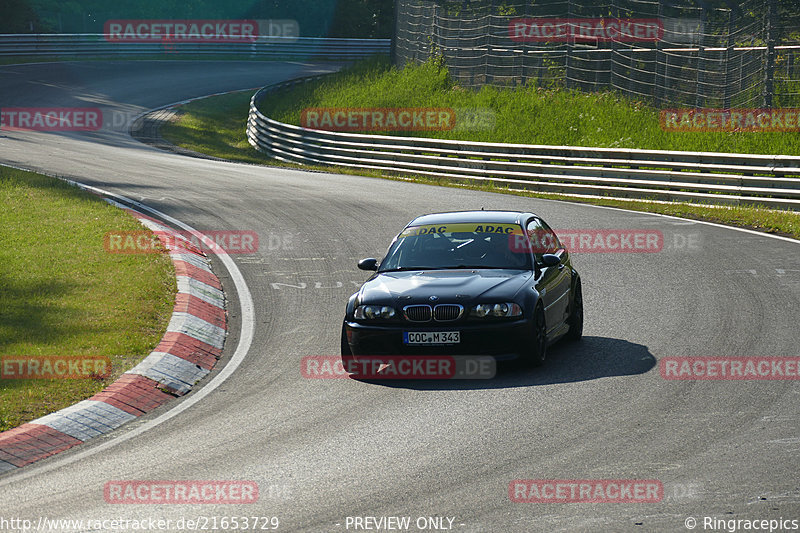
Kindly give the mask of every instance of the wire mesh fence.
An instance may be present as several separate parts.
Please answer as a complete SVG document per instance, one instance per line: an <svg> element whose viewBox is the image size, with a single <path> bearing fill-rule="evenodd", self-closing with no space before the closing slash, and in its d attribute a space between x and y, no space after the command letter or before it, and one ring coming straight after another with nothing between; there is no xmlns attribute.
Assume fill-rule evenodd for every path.
<svg viewBox="0 0 800 533"><path fill-rule="evenodd" d="M800 106L800 2L793 0L720 0L715 2L663 0L398 0L395 25L394 60L397 65L425 61L433 54L442 54L453 78L463 87L530 85L557 86L592 91L612 89L634 98L648 100L661 107L686 106L709 108Z"/></svg>

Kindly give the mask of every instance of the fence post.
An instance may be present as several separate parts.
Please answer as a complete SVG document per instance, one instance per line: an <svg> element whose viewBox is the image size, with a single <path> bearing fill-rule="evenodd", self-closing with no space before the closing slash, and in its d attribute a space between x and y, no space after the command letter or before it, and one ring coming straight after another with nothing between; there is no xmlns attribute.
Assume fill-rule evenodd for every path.
<svg viewBox="0 0 800 533"><path fill-rule="evenodd" d="M706 106L708 96L705 92L706 84L706 74L705 70L706 62L704 52L706 41L706 35L702 34L698 46L698 52L695 76L695 108L702 108ZM703 8L701 18L702 27L705 28L708 20L708 12L706 8Z"/></svg>
<svg viewBox="0 0 800 533"><path fill-rule="evenodd" d="M398 12L404 0L396 0L393 4L393 9L392 32L390 48L390 61L392 65L399 66L397 54L398 24Z"/></svg>
<svg viewBox="0 0 800 533"><path fill-rule="evenodd" d="M731 5L728 20L728 29L726 43L726 49L724 55L724 86L723 109L730 109L731 105L732 79L730 64L730 57L734 45L733 36L736 19L735 8Z"/></svg>
<svg viewBox="0 0 800 533"><path fill-rule="evenodd" d="M777 0L767 0L766 25L766 57L764 79L763 108L770 108L773 106L774 84L775 50L775 43L777 32L776 24L777 6Z"/></svg>
<svg viewBox="0 0 800 533"><path fill-rule="evenodd" d="M523 41L515 44L520 47L522 55L522 59L521 63L522 67L522 73L521 80L523 86L526 86L531 75L531 69L530 64L533 58L529 52L531 47L530 47L529 43ZM530 2L525 2L521 16L521 17L526 19L531 18L530 11Z"/></svg>
<svg viewBox="0 0 800 533"><path fill-rule="evenodd" d="M573 54L575 46L575 41L572 37L574 32L570 31L569 33L570 37L566 44L565 71L565 82L564 86L569 90L576 85L572 83L573 77L573 70L572 66ZM567 16L571 25L573 16L571 0L567 0Z"/></svg>
<svg viewBox="0 0 800 533"><path fill-rule="evenodd" d="M609 44L610 51L609 68L609 86L612 90L617 89L622 91L622 87L616 85L617 74L617 62L615 61L618 51L619 46L617 41L611 41ZM615 2L613 2L611 6L611 17L619 20L619 13Z"/></svg>
<svg viewBox="0 0 800 533"><path fill-rule="evenodd" d="M431 30L430 43L430 49L426 58L426 61L431 58L437 53L441 53L441 44L439 38L438 32L439 6L439 0L434 0L432 3Z"/></svg>
<svg viewBox="0 0 800 533"><path fill-rule="evenodd" d="M494 71L490 63L491 59L491 36L490 31L484 31L486 52L483 57L484 75L484 85L492 85L494 82ZM490 0L488 13L486 16L490 26L493 21L494 15L496 12L495 0Z"/></svg>
<svg viewBox="0 0 800 533"><path fill-rule="evenodd" d="M653 96L656 107L662 107L664 100L664 91L665 75L662 74L662 64L664 57L662 50L663 46L663 38L656 41L654 53L655 54L654 61L653 78L654 76L653 89ZM659 0L658 11L658 20L664 21L663 0Z"/></svg>

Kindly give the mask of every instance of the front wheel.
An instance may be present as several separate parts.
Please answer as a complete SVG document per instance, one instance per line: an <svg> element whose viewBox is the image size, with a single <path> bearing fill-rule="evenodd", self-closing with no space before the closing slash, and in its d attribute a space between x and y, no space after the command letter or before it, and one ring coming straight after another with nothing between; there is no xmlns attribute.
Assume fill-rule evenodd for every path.
<svg viewBox="0 0 800 533"><path fill-rule="evenodd" d="M566 337L570 340L576 341L581 339L583 333L584 319L584 309L580 277L576 281L574 291L572 304L569 317L568 319L569 329Z"/></svg>
<svg viewBox="0 0 800 533"><path fill-rule="evenodd" d="M534 329L532 342L527 351L527 362L534 367L538 367L543 365L546 359L547 351L547 334L545 316L543 306L540 304L536 306L534 313Z"/></svg>

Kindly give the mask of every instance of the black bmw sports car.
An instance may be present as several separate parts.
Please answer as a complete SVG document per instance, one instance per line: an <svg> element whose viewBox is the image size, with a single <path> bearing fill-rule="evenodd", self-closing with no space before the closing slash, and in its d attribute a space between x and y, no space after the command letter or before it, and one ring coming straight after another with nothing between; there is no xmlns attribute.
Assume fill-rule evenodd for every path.
<svg viewBox="0 0 800 533"><path fill-rule="evenodd" d="M396 236L382 260L364 259L357 264L361 270L376 271L348 301L343 325L341 346L343 359L361 356L388 355L490 355L498 359L522 358L537 366L545 361L548 346L562 337L580 339L583 328L583 304L580 277L572 266L569 255L549 226L536 214L505 211L467 211L424 215L413 220Z"/></svg>

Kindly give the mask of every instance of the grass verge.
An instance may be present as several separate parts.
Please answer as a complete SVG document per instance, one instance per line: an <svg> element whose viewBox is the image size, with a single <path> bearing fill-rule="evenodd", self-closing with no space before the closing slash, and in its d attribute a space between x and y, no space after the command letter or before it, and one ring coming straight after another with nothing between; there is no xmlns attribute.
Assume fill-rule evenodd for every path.
<svg viewBox="0 0 800 533"><path fill-rule="evenodd" d="M9 429L92 396L148 355L161 339L171 316L176 288L174 270L167 254L131 255L107 253L104 247L104 235L111 231L140 231L144 229L134 218L97 197L54 178L0 166L0 202L4 207L0 214L0 300L0 356L108 356L112 364L111 376L104 379L0 379L0 432Z"/></svg>
<svg viewBox="0 0 800 533"><path fill-rule="evenodd" d="M683 150L800 154L800 135L783 133L674 133L668 134L659 128L657 112L637 102L631 102L610 94L595 95L548 89L530 88L519 91L490 88L475 92L461 90L450 83L445 71L431 63L401 71L390 68L380 59L373 59L314 83L271 94L262 107L270 118L299 125L300 110L309 107L446 107L477 108L488 105L500 116L510 118L497 121L498 127L491 131L437 132L441 137L480 141ZM162 126L161 135L173 144L209 155L240 162L275 165L342 173L413 180L417 182L585 203L658 213L749 228L800 239L800 213L748 207L705 206L691 203L664 203L597 198L581 198L525 191L514 191L490 185L474 186L456 184L444 179L414 176L400 177L383 172L335 167L311 167L284 163L268 158L250 146L244 134L251 92L246 91L198 100L180 107L179 120ZM615 133L593 130L586 124L607 124ZM557 123L577 125L565 128L544 127ZM535 120L510 119L525 116L540 117Z"/></svg>
<svg viewBox="0 0 800 533"><path fill-rule="evenodd" d="M477 91L463 89L452 81L446 68L435 60L400 70L390 65L386 58L376 57L358 63L318 81L271 93L259 106L268 117L299 126L302 109L317 107L375 107L452 108L469 111L478 116L475 121L453 129L418 132L384 132L394 135L421 136L483 142L692 151L800 155L800 132L685 132L665 131L660 125L659 110L644 101L627 98L615 92L585 92L565 89L557 85L539 86L534 83L515 88L484 87ZM479 119L484 111L488 120Z"/></svg>

